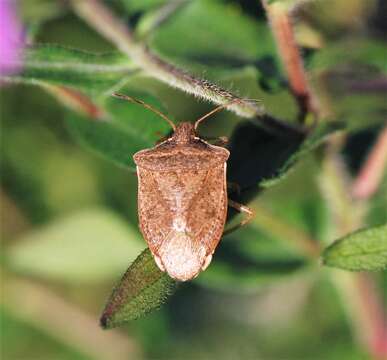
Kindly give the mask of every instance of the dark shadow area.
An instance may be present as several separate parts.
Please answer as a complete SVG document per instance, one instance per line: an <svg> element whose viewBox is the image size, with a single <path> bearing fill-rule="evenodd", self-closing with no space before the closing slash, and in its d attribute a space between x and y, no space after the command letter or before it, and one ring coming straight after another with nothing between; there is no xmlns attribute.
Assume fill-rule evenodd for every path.
<svg viewBox="0 0 387 360"><path fill-rule="evenodd" d="M297 134L293 133L291 137L272 133L250 122L244 122L235 130L230 140L229 150L231 154L228 163L228 174L227 178L229 182L237 184L241 188L242 193L252 188L256 188L259 183L263 180L272 178L277 176L280 170L294 153L297 151L305 138L305 134Z"/></svg>

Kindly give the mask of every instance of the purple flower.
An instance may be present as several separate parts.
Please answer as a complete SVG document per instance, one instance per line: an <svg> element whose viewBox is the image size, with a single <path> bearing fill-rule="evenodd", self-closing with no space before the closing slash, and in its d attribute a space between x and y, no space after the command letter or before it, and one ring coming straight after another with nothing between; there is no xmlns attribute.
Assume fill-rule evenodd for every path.
<svg viewBox="0 0 387 360"><path fill-rule="evenodd" d="M23 28L17 15L16 8L16 1L12 0L0 0L0 75L8 75L17 72L21 66L23 42Z"/></svg>

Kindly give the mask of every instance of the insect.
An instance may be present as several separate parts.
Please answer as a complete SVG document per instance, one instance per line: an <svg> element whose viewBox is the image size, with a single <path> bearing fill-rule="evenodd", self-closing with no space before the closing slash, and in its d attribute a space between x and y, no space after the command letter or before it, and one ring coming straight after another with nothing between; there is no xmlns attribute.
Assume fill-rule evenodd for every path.
<svg viewBox="0 0 387 360"><path fill-rule="evenodd" d="M146 103L126 95L114 94L116 97L140 104L159 115L170 124L174 132L171 136L154 147L137 152L133 157L137 167L138 185L138 205L139 227L154 257L156 263L161 270L166 272L174 279L184 281L192 279L209 266L214 252L224 232L228 205L246 213L250 216L229 231L249 221L252 216L251 210L228 199L226 177L226 162L229 156L229 151L223 147L212 145L197 136L198 125L211 115L231 104L221 105L199 119L195 123L185 122L176 125L165 115Z"/></svg>

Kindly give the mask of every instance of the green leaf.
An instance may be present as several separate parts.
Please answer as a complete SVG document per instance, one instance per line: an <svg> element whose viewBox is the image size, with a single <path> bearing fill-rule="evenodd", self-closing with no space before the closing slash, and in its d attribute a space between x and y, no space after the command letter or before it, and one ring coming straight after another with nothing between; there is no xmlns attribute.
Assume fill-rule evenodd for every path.
<svg viewBox="0 0 387 360"><path fill-rule="evenodd" d="M160 271L155 263L152 254L148 248L139 255L126 272L118 285L114 290L107 303L100 320L103 328L112 328L138 318L154 309L158 308L175 289L177 283L165 273Z"/></svg>
<svg viewBox="0 0 387 360"><path fill-rule="evenodd" d="M66 120L70 131L79 142L105 158L121 166L128 167L135 171L135 165L133 161L133 156L137 151L154 146L159 139L168 132L169 126L164 120L152 112L136 104L126 102L122 100L113 98L109 98L106 103L106 108L109 120L100 122L92 121L81 115L71 113ZM165 111L157 100L153 96L131 92L130 95L140 99L164 112Z"/></svg>
<svg viewBox="0 0 387 360"><path fill-rule="evenodd" d="M119 216L109 211L101 209L91 209L79 211L67 217L56 220L51 223L21 237L5 252L8 263L15 271L25 274L37 276L42 278L73 283L92 283L104 281L114 277L126 268L127 264L145 247L138 233Z"/></svg>
<svg viewBox="0 0 387 360"><path fill-rule="evenodd" d="M387 224L360 230L350 234L335 242L325 250L322 256L323 264L329 266L352 271L375 271L387 268Z"/></svg>
<svg viewBox="0 0 387 360"><path fill-rule="evenodd" d="M71 49L55 45L40 45L26 50L23 62L23 71L15 76L7 77L6 80L38 85L43 84L61 85L82 90L93 95L102 93L118 84L124 84L130 77L135 68L128 58L120 53L100 54L94 54L79 50Z"/></svg>
<svg viewBox="0 0 387 360"><path fill-rule="evenodd" d="M185 6L163 26L157 30L151 44L164 54L173 56L194 57L198 58L202 56L222 55L237 59L254 59L262 55L275 54L275 47L267 24L263 22L257 22L242 14L236 6L225 5L218 1L199 0L191 2Z"/></svg>

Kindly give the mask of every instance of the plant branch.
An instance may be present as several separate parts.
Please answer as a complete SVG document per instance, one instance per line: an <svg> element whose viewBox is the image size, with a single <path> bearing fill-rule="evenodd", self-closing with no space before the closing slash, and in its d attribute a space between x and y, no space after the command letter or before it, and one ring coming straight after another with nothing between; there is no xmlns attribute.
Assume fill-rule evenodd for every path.
<svg viewBox="0 0 387 360"><path fill-rule="evenodd" d="M267 0L261 0L266 11L276 42L279 54L288 77L290 87L299 104L300 110L299 120L303 121L307 112L317 113L317 102L308 84L303 62L302 58L295 40L291 19L288 8L279 2L277 3L269 4Z"/></svg>
<svg viewBox="0 0 387 360"><path fill-rule="evenodd" d="M371 150L352 186L352 194L356 200L357 199L367 200L376 192L382 180L387 164L387 125L381 132Z"/></svg>
<svg viewBox="0 0 387 360"><path fill-rule="evenodd" d="M241 101L231 104L228 108L236 113L240 116L249 118L258 117L264 114L264 110L263 106L251 101L239 98L233 94L206 80L197 78L163 60L148 49L142 44L135 41L133 33L127 25L122 22L106 7L98 0L72 0L73 8L77 14L102 35L113 43L147 74L174 87L178 88L196 96L213 102L216 104L225 104L236 99Z"/></svg>

